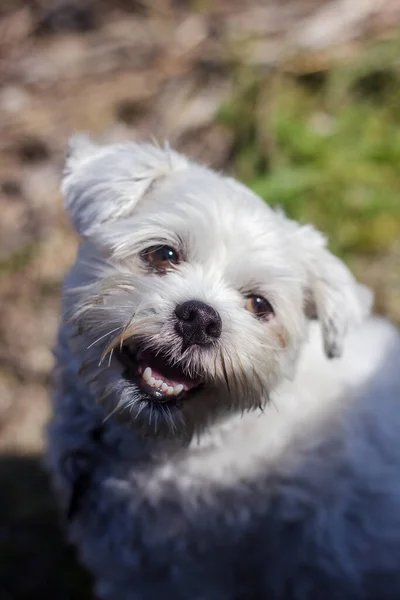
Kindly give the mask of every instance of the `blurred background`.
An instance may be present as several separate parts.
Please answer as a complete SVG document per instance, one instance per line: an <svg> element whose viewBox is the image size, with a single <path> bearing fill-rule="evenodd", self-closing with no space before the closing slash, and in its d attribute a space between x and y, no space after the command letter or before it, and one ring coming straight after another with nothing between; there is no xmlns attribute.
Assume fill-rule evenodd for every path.
<svg viewBox="0 0 400 600"><path fill-rule="evenodd" d="M272 204L281 204L294 219L313 223L329 235L331 248L345 259L359 278L375 289L377 310L400 323L400 2L396 0L90 0L0 0L0 592L1 600L42 599L91 599L90 581L63 540L46 474L41 467L45 423L49 415L49 381L53 360L51 352L57 329L61 282L75 255L76 241L63 212L59 183L66 141L75 130L86 130L102 141L169 139L172 146L209 165L235 174Z"/></svg>

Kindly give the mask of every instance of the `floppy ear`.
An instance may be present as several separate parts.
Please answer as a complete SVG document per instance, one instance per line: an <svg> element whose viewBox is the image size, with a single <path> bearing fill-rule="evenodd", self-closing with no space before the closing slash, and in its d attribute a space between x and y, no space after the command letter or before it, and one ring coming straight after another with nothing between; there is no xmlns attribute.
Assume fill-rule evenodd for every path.
<svg viewBox="0 0 400 600"><path fill-rule="evenodd" d="M327 250L325 238L311 227L301 227L303 256L308 282L305 292L305 311L308 316L318 318L321 323L325 352L329 358L338 357L342 354L344 341L347 331L358 323L370 313L373 301L373 294L367 287L358 283L344 263Z"/></svg>
<svg viewBox="0 0 400 600"><path fill-rule="evenodd" d="M164 148L155 145L131 143L104 146L96 145L85 134L72 137L69 143L61 189L65 197L65 204L72 223L79 234L84 237L90 237L101 224L129 216L138 202L142 199L156 181L187 166L186 158L170 150L168 146Z"/></svg>

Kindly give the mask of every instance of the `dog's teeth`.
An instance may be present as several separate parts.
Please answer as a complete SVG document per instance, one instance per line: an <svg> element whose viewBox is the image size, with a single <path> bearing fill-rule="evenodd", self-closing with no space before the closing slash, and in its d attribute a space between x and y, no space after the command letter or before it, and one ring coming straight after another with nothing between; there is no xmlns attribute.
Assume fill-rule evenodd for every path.
<svg viewBox="0 0 400 600"><path fill-rule="evenodd" d="M150 367L146 367L146 368L144 371L142 376L145 381L148 382L149 382L152 377L152 370Z"/></svg>
<svg viewBox="0 0 400 600"><path fill-rule="evenodd" d="M156 379L152 374L152 370L150 367L146 367L143 372L142 377L145 382L152 387L157 389L157 388L164 392L167 395L173 395L177 396L183 391L184 387L181 383L173 387L168 385L168 384L160 379Z"/></svg>

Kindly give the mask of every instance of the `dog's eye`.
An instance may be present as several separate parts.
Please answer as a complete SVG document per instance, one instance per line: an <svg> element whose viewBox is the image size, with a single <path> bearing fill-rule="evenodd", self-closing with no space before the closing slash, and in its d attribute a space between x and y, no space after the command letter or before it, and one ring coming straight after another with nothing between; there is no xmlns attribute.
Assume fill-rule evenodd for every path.
<svg viewBox="0 0 400 600"><path fill-rule="evenodd" d="M261 319L269 319L274 315L274 311L270 303L264 297L256 295L251 295L247 297L246 305L246 309L251 312L257 317Z"/></svg>
<svg viewBox="0 0 400 600"><path fill-rule="evenodd" d="M168 246L155 246L147 249L143 251L141 255L143 260L150 266L159 271L165 271L170 267L179 263L179 256L177 251L172 248Z"/></svg>

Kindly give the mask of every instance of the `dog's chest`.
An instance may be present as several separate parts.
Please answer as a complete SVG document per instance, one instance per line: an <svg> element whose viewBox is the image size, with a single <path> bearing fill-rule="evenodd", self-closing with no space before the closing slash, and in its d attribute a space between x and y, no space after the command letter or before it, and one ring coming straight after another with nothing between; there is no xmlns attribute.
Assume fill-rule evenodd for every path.
<svg viewBox="0 0 400 600"><path fill-rule="evenodd" d="M203 436L200 442L194 440L189 447L167 457L152 468L147 484L150 489L162 489L167 485L173 485L182 493L189 491L196 495L201 495L208 488L230 489L235 487L245 480L249 481L267 476L269 471L273 471L285 444L284 436L282 431L276 436L269 436L268 417L264 414L257 415L253 414L235 419L224 427L217 428L213 431Z"/></svg>

